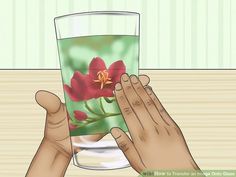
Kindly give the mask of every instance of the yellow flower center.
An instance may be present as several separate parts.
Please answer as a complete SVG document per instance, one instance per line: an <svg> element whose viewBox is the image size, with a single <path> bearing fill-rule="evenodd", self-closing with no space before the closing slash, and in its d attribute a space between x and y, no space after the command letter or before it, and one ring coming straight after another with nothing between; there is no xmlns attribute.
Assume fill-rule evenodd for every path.
<svg viewBox="0 0 236 177"><path fill-rule="evenodd" d="M111 84L112 82L110 77L109 79L109 72L108 74L107 70L102 70L104 71L99 71L97 74L97 80L94 80L94 82L97 82L101 84L100 89L103 89L105 85Z"/></svg>

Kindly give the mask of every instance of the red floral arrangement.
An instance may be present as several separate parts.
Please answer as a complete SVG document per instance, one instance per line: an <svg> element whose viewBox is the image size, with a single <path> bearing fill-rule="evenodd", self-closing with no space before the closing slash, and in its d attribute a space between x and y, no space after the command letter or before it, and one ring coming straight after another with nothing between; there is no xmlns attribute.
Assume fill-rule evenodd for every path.
<svg viewBox="0 0 236 177"><path fill-rule="evenodd" d="M126 72L126 68L122 60L119 60L113 63L107 68L104 61L100 57L96 57L92 59L89 65L88 74L83 74L79 71L75 71L71 80L70 86L64 83L64 89L67 94L71 100L76 102L79 101L84 101L88 112L95 112L87 104L86 100L103 97L106 99L106 97L114 97L113 91L116 83L120 81L121 75ZM108 113L104 111L103 115L96 114L96 119L89 117L86 113L79 110L74 110L73 113L74 120L72 120L68 112L67 111L67 115L69 122L69 127L71 131L77 128L77 123L83 121L87 121L93 122L99 119L112 116L118 115L121 113Z"/></svg>
<svg viewBox="0 0 236 177"><path fill-rule="evenodd" d="M120 78L121 75L126 72L126 68L122 60L119 60L111 64L109 68L107 70L107 68L104 61L100 58L98 57L94 57L96 58L93 58L89 66L89 73L84 75L79 71L74 72L74 74L71 80L71 86L66 85L65 83L64 88L64 89L72 101L81 101L90 99L94 98L105 97L110 97L114 96L113 91L117 82L119 82Z"/></svg>

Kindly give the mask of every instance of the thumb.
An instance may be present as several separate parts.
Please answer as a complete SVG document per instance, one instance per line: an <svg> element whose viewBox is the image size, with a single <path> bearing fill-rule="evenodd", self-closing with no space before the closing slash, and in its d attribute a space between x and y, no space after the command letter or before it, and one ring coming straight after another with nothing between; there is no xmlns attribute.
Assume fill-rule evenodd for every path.
<svg viewBox="0 0 236 177"><path fill-rule="evenodd" d="M35 97L36 102L42 107L50 114L52 114L58 112L61 106L61 101L59 97L52 93L48 91L42 90L40 90L36 92Z"/></svg>
<svg viewBox="0 0 236 177"><path fill-rule="evenodd" d="M66 110L64 104L63 105L59 97L52 93L47 91L41 90L35 94L35 96L36 102L47 111L47 123L58 124L62 121L65 120L66 120ZM63 123L65 123L64 121Z"/></svg>
<svg viewBox="0 0 236 177"><path fill-rule="evenodd" d="M126 157L132 167L139 173L140 173L144 170L144 166L136 149L133 143L130 139L126 133L119 128L116 127L111 129L111 133L113 137L117 143L118 146L122 151Z"/></svg>

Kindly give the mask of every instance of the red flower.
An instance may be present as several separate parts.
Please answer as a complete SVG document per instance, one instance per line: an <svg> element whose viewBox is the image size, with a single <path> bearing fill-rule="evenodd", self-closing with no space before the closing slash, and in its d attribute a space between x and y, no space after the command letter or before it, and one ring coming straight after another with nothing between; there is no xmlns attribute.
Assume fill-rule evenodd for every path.
<svg viewBox="0 0 236 177"><path fill-rule="evenodd" d="M78 127L72 123L70 119L69 121L69 130L71 131L76 129Z"/></svg>
<svg viewBox="0 0 236 177"><path fill-rule="evenodd" d="M121 75L126 72L126 68L122 60L117 61L111 64L109 68L107 69L105 64L103 60L98 57L94 57L96 58L93 58L89 66L89 73L85 75L84 75L78 71L75 72L71 80L71 86L66 85L65 83L64 88L64 89L70 98L74 101L79 101L91 99L91 98L108 97L114 96L113 91L117 82L119 82L120 78Z"/></svg>
<svg viewBox="0 0 236 177"><path fill-rule="evenodd" d="M87 114L81 111L77 110L74 111L74 116L77 120L81 121L86 120L88 116L87 115Z"/></svg>

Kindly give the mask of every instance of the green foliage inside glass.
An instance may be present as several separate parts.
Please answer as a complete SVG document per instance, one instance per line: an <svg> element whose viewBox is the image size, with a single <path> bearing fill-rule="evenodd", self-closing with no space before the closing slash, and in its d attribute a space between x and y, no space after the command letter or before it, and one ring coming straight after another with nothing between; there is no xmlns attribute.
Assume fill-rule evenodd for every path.
<svg viewBox="0 0 236 177"><path fill-rule="evenodd" d="M83 74L88 74L88 67L92 59L97 56L103 59L107 68L114 62L118 60L122 60L126 67L126 72L129 74L138 74L139 46L139 36L121 35L96 35L94 36L89 36L69 38L58 40L61 69L63 84L70 85L74 72L78 71ZM70 117L70 122L77 127L70 131L71 136L86 135L101 133L108 133L112 127L119 127L127 132L127 128L122 117L118 106L114 97L103 97L80 101L72 101L66 92L64 92L67 110ZM89 116L86 120L79 121L74 116L75 109L84 112Z"/></svg>

